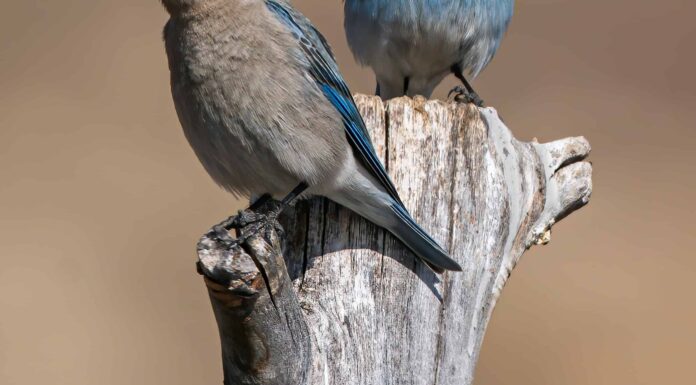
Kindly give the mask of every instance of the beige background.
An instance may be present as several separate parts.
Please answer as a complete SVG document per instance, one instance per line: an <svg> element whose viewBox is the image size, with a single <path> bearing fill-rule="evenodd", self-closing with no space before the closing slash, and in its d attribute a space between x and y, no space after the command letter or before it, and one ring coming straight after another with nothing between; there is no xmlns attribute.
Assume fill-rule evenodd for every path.
<svg viewBox="0 0 696 385"><path fill-rule="evenodd" d="M206 227L240 205L213 185L197 162L184 139L170 101L166 63L160 34L166 17L157 0L1 0L0 27L0 384L221 384L221 371L216 330L204 288L194 269L194 243ZM686 0L527 0L518 2L516 15L497 58L474 84L489 104L497 107L520 139L550 140L582 133L594 146L595 192L591 204L556 227L551 245L529 251L516 269L497 308L486 339L476 379L478 385L507 384L692 384L696 345L694 292L696 267L695 183L696 107L695 2ZM349 84L355 91L370 92L374 88L371 72L358 68L347 50L342 30L341 2L336 0L295 1L311 17L333 45ZM454 81L439 89L440 97Z"/></svg>

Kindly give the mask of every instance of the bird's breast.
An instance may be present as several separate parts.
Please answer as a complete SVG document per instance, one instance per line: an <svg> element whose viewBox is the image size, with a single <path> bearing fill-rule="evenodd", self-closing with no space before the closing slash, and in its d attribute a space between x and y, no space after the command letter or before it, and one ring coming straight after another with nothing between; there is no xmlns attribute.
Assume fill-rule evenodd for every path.
<svg viewBox="0 0 696 385"><path fill-rule="evenodd" d="M344 159L348 147L339 114L331 106L316 85L309 82L304 64L293 55L297 45L296 40L276 23L256 17L256 21L243 26L232 24L234 28L220 30L213 34L187 30L179 31L178 41L167 43L171 70L172 92L179 117L186 137L203 165L216 182L229 190L246 194L287 193L301 180L311 185L323 183Z"/></svg>

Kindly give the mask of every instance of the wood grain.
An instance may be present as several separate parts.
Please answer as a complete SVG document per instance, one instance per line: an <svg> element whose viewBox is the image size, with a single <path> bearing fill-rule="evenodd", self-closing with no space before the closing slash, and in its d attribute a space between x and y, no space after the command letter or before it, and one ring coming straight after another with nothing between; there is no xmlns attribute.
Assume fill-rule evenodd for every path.
<svg viewBox="0 0 696 385"><path fill-rule="evenodd" d="M199 245L199 271L205 276L220 330L226 384L335 384L348 385L419 384L471 384L487 323L510 273L525 250L535 244L549 242L551 225L588 202L592 189L590 164L582 161L591 149L585 138L570 138L546 144L518 142L492 108L479 109L472 105L403 97L383 103L379 98L359 95L355 98L372 136L374 144L412 215L464 267L461 273L434 274L388 233L347 210L323 198L301 201L281 218L286 233L269 241L254 236L239 247L228 250L205 235Z"/></svg>

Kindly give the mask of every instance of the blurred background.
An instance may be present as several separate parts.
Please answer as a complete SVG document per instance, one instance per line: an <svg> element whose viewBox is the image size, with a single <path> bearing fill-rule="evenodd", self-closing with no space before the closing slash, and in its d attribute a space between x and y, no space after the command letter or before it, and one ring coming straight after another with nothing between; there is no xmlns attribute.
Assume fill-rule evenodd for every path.
<svg viewBox="0 0 696 385"><path fill-rule="evenodd" d="M158 0L3 0L0 23L0 384L219 384L222 378L217 332L204 285L194 269L194 246L200 233L242 205L212 184L186 143L171 103L161 29L167 17ZM689 383L696 354L696 307L694 302L696 263L695 125L696 3L685 0L522 0L498 55L474 85L487 103L497 108L519 139L547 141L582 134L593 144L594 192L591 204L556 226L551 245L530 250L515 270L496 309L486 337L475 382L479 385L514 384L552 385ZM313 20L331 43L350 87L357 92L372 93L374 82L371 72L356 66L343 36L341 1L298 0L294 3ZM451 78L435 95L442 98L455 81Z"/></svg>

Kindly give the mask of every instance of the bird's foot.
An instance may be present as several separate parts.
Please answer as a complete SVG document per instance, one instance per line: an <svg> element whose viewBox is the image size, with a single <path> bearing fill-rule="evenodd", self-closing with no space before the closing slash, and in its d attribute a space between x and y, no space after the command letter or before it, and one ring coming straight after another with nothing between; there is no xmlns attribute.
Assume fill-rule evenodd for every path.
<svg viewBox="0 0 696 385"><path fill-rule="evenodd" d="M210 236L225 247L231 249L239 246L250 238L256 236L261 231L263 231L264 239L270 243L272 242L272 233L275 232L281 237L284 231L277 219L280 212L280 207L276 204L277 207L273 207L265 213L260 213L249 209L240 211L236 216L230 217L216 225L212 228ZM235 230L236 238L230 235L230 230Z"/></svg>
<svg viewBox="0 0 696 385"><path fill-rule="evenodd" d="M257 235L262 232L263 238L269 243L273 243L273 233L275 233L282 238L284 231L278 220L279 212L274 209L264 214L259 214L255 213L255 218L240 230L239 238L246 240Z"/></svg>
<svg viewBox="0 0 696 385"><path fill-rule="evenodd" d="M484 107L484 102L475 92L467 90L464 86L455 86L448 94L448 98L460 103L472 103L479 107Z"/></svg>

